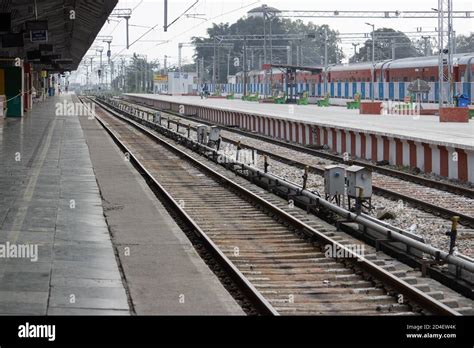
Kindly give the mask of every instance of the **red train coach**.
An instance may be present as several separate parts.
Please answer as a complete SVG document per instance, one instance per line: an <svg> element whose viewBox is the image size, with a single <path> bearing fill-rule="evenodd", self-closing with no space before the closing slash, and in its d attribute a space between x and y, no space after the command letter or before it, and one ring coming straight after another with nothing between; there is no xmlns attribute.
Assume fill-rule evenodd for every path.
<svg viewBox="0 0 474 348"><path fill-rule="evenodd" d="M421 57L407 58L395 60L388 60L375 63L375 82L407 82L420 79L430 82L438 81L438 56L430 56L428 57ZM328 78L329 82L352 82L371 81L371 71L372 65L369 61L364 63L359 63L333 66L328 69ZM474 69L474 53L466 53L453 55L453 78L455 82L473 82Z"/></svg>
<svg viewBox="0 0 474 348"><path fill-rule="evenodd" d="M375 63L375 82L409 82L417 79L421 79L430 82L438 81L438 56L430 56L426 57L418 57L380 61ZM328 71L328 82L371 82L371 76L372 62L363 62L350 64L329 66ZM453 55L453 75L455 82L474 82L474 53L466 53ZM313 74L309 72L298 72L296 79L296 83L320 83L324 81L323 74ZM264 83L265 79L265 70L254 70L249 73L249 83ZM284 73L278 69L273 69L269 77L273 83L284 83ZM237 73L237 82L241 84L242 76Z"/></svg>

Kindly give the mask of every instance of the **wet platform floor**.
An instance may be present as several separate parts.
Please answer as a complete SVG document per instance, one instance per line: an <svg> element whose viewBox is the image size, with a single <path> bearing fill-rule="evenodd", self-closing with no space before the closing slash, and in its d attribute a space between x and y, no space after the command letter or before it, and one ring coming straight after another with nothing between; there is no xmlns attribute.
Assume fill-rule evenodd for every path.
<svg viewBox="0 0 474 348"><path fill-rule="evenodd" d="M56 115L56 104L60 99L52 98L41 104L35 104L34 110L21 119L1 119L0 124L0 314L9 315L118 314L129 314L129 305L104 216L101 197L90 159L89 152L78 117Z"/></svg>
<svg viewBox="0 0 474 348"><path fill-rule="evenodd" d="M35 104L33 111L21 119L0 119L0 315L213 315L244 314L241 308L199 256L190 242L130 163L124 160L118 148L97 121L86 116L65 116L56 114L57 103L79 102L73 94L48 98L45 103ZM37 247L37 255L32 248L29 256L25 248L22 257L1 254L2 250L12 246L18 249L24 247ZM124 250L131 250L126 256Z"/></svg>

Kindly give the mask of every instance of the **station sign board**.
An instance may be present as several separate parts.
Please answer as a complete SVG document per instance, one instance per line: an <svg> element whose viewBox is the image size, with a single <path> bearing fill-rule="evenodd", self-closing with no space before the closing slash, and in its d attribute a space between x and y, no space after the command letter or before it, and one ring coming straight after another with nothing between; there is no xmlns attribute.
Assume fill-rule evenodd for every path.
<svg viewBox="0 0 474 348"><path fill-rule="evenodd" d="M38 42L47 42L48 40L48 31L46 30L31 30L30 33L30 41L33 42L37 43Z"/></svg>
<svg viewBox="0 0 474 348"><path fill-rule="evenodd" d="M154 82L159 83L164 83L168 82L168 77L167 75L155 74L154 75Z"/></svg>

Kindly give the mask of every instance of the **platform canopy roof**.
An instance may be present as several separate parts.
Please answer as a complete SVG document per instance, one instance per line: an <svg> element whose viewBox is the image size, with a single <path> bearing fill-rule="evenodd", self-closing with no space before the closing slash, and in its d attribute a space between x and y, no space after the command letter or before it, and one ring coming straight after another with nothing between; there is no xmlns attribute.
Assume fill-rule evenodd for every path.
<svg viewBox="0 0 474 348"><path fill-rule="evenodd" d="M76 69L110 14L119 0L0 0L0 58L22 58L33 63L35 68L53 71L70 71ZM47 41L45 41L45 32L43 28L47 28ZM11 25L7 25L9 18L11 18ZM23 42L18 40L23 36Z"/></svg>

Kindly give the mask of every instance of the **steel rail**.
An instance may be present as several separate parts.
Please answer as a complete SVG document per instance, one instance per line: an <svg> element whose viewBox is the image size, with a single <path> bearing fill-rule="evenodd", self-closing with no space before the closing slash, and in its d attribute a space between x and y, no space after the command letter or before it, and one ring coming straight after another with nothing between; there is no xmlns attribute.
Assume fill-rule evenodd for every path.
<svg viewBox="0 0 474 348"><path fill-rule="evenodd" d="M281 141L228 127L219 125L219 127L228 131L259 139L281 146L341 163L349 163L366 167L377 173L412 182L427 187L432 188L451 193L465 196L469 198L474 198L474 190L447 183L436 181L388 168L385 168L365 162L355 160L345 161L341 157L298 145L281 142ZM459 224L474 227L474 216L472 216L458 212L409 196L373 184L373 192L383 195L390 196L396 199L401 199L417 206L430 213L435 213L449 219L454 216L460 216ZM281 162L304 168L307 165L296 160L291 160L273 152L250 146L241 144L241 148L256 150L260 153L271 157ZM182 118L208 125L214 125L213 123L165 110L159 111L166 113ZM315 166L309 165L309 169L320 175L324 175L324 170ZM237 141L222 136L223 140L232 144L237 145ZM147 107L151 110L157 108ZM173 124L178 122L170 120Z"/></svg>
<svg viewBox="0 0 474 348"><path fill-rule="evenodd" d="M232 158L220 154L221 157L226 157L225 163L234 163L242 170L246 170L253 173L254 177L265 177L269 181L278 182L280 185L285 186L332 211L346 219L356 222L366 227L374 230L383 234L387 234L393 239L399 241L439 259L444 260L470 272L474 272L474 263L460 257L450 254L404 235L391 226L384 224L378 224L364 215L365 214L358 215L336 205L331 203L310 191L304 190L295 184L285 180L272 174L266 173L254 167L239 162ZM216 158L218 154L216 150L191 140L187 140L195 146L211 153ZM152 123L153 126L182 138L183 135L158 124ZM116 112L124 112L117 109L116 107Z"/></svg>
<svg viewBox="0 0 474 348"><path fill-rule="evenodd" d="M115 133L100 117L96 115L96 119L112 138L116 144L120 147L122 151L130 156L130 162L136 166L141 174L146 180L148 184L158 191L160 195L172 208L178 215L193 231L197 233L204 243L207 249L231 277L240 289L255 307L260 314L265 315L270 315L274 316L279 314L271 305L260 293L246 278L228 258L206 234L200 227L185 211L180 205L158 181L153 176L133 153L120 139ZM159 143L165 144L163 141Z"/></svg>
<svg viewBox="0 0 474 348"><path fill-rule="evenodd" d="M348 162L341 156L331 154L320 150L297 144L290 143L252 132L239 129L234 126L228 126L217 123L213 123L194 116L184 115L169 109L162 109L142 103L138 103L135 99L133 103L144 106L144 107L166 113L185 119L209 125L219 125L219 127L227 131L232 132L265 141L270 143L316 156L317 157L328 159L336 162L343 163ZM435 180L390 168L385 168L377 165L362 161L351 159L351 163L368 168L375 172L413 182L421 185L438 189L452 193L465 196L469 198L474 198L474 189ZM194 107L190 104L180 103L180 105ZM124 99L125 102L131 103L131 101Z"/></svg>
<svg viewBox="0 0 474 348"><path fill-rule="evenodd" d="M218 180L225 183L244 196L255 202L264 209L276 215L280 218L318 241L344 251L348 259L356 260L355 264L370 274L423 308L435 314L442 315L461 315L449 307L425 294L421 291L383 269L352 250L335 241L255 194L240 185L220 174L175 146L163 140L147 127L123 115L96 101L100 105L110 113L133 126L152 139L165 146L180 156L187 159L193 164ZM312 199L318 200L318 203L354 221L362 222L376 229L381 227L370 221L364 221L363 217L349 212L326 201L313 194ZM279 180L270 174L264 173L257 169L227 158L227 163L231 163L246 170L253 171L260 176L265 176L271 180ZM428 251L425 244L413 240L398 233L390 231L394 237L407 243L417 242L413 246ZM188 139L188 143L202 151L212 152L216 150ZM181 134L171 131L160 125L154 124L156 131L160 129L167 132L174 133L177 137L182 138ZM303 195L312 194L299 189ZM439 257L447 257L440 252ZM451 262L457 257L451 257ZM474 265L471 266L474 271Z"/></svg>

